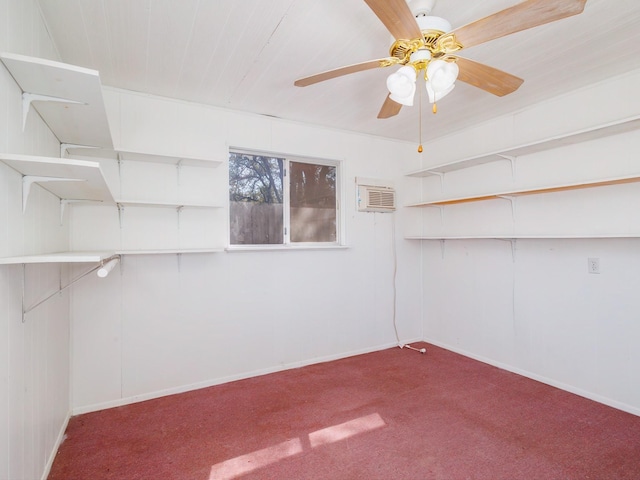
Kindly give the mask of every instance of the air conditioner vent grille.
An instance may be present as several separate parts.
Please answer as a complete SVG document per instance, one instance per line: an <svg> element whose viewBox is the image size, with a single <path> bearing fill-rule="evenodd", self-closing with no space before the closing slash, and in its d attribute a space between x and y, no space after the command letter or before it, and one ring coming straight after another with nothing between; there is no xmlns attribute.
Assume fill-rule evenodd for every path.
<svg viewBox="0 0 640 480"><path fill-rule="evenodd" d="M395 211L396 207L395 194L395 190L392 188L373 186L363 185L359 185L358 192L358 210L361 211L384 212L390 212Z"/></svg>
<svg viewBox="0 0 640 480"><path fill-rule="evenodd" d="M371 207L388 208L395 208L395 196L393 191L369 190L368 193L368 200L367 205Z"/></svg>

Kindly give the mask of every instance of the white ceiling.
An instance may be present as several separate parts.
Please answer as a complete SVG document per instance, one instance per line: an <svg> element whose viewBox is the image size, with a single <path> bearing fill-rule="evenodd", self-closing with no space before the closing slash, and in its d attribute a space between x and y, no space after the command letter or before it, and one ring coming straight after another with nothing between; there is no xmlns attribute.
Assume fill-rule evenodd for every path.
<svg viewBox="0 0 640 480"><path fill-rule="evenodd" d="M390 69L369 70L303 88L292 86L295 79L330 69L388 56L391 36L363 0L39 0L42 13L63 62L99 70L104 85L326 126L410 141L419 140L419 106L404 107L398 116L382 120L375 118L387 94L385 82ZM640 67L640 2L636 0L588 0L584 13L464 50L462 55L526 79L521 88L513 94L500 98L460 82L452 93L438 104L438 115L432 115L429 105L423 105L423 137L424 141L572 90ZM432 14L446 18L455 28L518 3L518 0L438 0ZM595 109L614 92L604 92L592 101Z"/></svg>

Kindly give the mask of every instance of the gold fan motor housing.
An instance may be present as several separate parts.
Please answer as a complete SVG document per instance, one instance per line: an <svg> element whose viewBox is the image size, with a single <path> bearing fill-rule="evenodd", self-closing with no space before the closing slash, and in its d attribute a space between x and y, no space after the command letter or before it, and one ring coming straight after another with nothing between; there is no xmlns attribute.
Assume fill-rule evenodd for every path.
<svg viewBox="0 0 640 480"><path fill-rule="evenodd" d="M411 64L417 71L426 68L430 60L422 60L412 63L410 59L412 54L419 50L425 49L429 50L432 59L436 59L460 50L464 47L457 41L452 33L448 34L438 30L422 30L422 38L418 38L409 40L401 39L396 40L391 46L389 51L392 58L398 61L390 61L389 64L400 64L404 65Z"/></svg>

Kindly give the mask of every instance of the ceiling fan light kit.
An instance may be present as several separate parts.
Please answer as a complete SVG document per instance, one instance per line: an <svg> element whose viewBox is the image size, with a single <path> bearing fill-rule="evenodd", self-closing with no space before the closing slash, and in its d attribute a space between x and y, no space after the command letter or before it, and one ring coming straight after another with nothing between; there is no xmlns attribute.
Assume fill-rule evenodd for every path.
<svg viewBox="0 0 640 480"><path fill-rule="evenodd" d="M432 86L431 82L426 82L426 88L429 100L429 103L433 104L432 110L434 114L437 113L437 102L439 101L447 95L454 89L455 85L453 82L448 88L441 90L436 91Z"/></svg>
<svg viewBox="0 0 640 480"><path fill-rule="evenodd" d="M435 92L442 92L448 90L454 85L459 73L459 66L455 63L437 59L429 63L429 64L426 70L426 75L429 82Z"/></svg>
<svg viewBox="0 0 640 480"><path fill-rule="evenodd" d="M403 66L397 71L388 76L387 81L387 87L390 93L390 98L397 103L407 106L413 106L413 99L415 95L417 74L416 70L411 66Z"/></svg>
<svg viewBox="0 0 640 480"><path fill-rule="evenodd" d="M364 62L331 70L297 80L293 85L306 86L355 72L401 64L401 69L387 77L388 94L377 118L389 118L398 114L403 106L412 106L416 88L417 74L423 70L429 101L436 113L436 102L452 91L457 80L498 96L504 96L517 90L524 81L520 78L492 67L458 56L460 50L524 30L582 13L587 0L526 0L493 14L453 30L449 22L442 18L430 15L436 0L364 0L391 34L394 39L389 51L389 57Z"/></svg>
<svg viewBox="0 0 640 480"><path fill-rule="evenodd" d="M387 81L387 87L390 93L389 98L397 103L406 106L412 106L416 88L417 72L424 67L417 67L416 64L427 60L427 68L425 69L425 84L428 95L429 103L434 104L433 111L435 114L437 110L435 103L443 98L453 90L459 72L459 68L456 63L437 59L429 62L430 54L427 56L420 56L416 61L402 67L397 71L388 76ZM412 60L414 55L424 51L420 50L412 55Z"/></svg>

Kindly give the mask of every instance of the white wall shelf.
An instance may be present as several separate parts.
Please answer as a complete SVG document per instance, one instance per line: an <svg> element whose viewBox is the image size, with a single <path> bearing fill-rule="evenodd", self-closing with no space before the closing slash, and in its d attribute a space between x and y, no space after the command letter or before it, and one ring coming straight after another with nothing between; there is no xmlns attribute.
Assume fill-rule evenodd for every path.
<svg viewBox="0 0 640 480"><path fill-rule="evenodd" d="M167 249L127 250L120 250L116 251L116 254L123 255L155 255L178 254L186 254L209 253L216 253L225 252L224 248L195 248L191 249Z"/></svg>
<svg viewBox="0 0 640 480"><path fill-rule="evenodd" d="M516 262L516 244L518 240L583 240L606 239L633 239L640 238L640 233L636 234L595 234L591 235L571 234L549 234L539 235L517 234L495 235L436 235L414 236L405 236L405 240L432 241L439 241L441 245L441 255L444 260L445 257L445 244L449 241L474 240L496 240L505 242L507 241L511 243L512 260Z"/></svg>
<svg viewBox="0 0 640 480"><path fill-rule="evenodd" d="M436 235L414 236L405 236L406 240L480 240L484 239L489 240L535 240L548 239L552 240L563 239L609 239L632 238L640 238L640 233L636 234L611 234L575 235L569 235L561 234L555 235L551 234L539 235L515 234L497 235Z"/></svg>
<svg viewBox="0 0 640 480"><path fill-rule="evenodd" d="M32 105L61 143L87 145L113 149L112 140L104 104L100 79L97 71L53 61L9 53L0 53L0 59L23 91L23 122L25 122Z"/></svg>
<svg viewBox="0 0 640 480"><path fill-rule="evenodd" d="M482 201L496 199L511 199L519 196L550 193L605 186L610 186L638 182L640 181L640 174L632 175L591 181L571 183L566 184L505 191L477 195L428 201L407 205L409 207L419 207L442 206L472 202Z"/></svg>
<svg viewBox="0 0 640 480"><path fill-rule="evenodd" d="M147 201L125 200L116 200L116 204L120 207L135 207L158 208L174 208L179 209L186 208L215 209L222 208L222 206L216 204L202 203L178 202L160 201Z"/></svg>
<svg viewBox="0 0 640 480"><path fill-rule="evenodd" d="M125 250L121 250L98 252L61 252L9 257L0 258L0 265L33 264L72 263L101 263L115 256L122 255L151 255L174 254L216 253L224 252L224 248L200 248L198 249L169 249Z"/></svg>
<svg viewBox="0 0 640 480"><path fill-rule="evenodd" d="M23 211L25 208L32 183L38 183L45 189L64 201L91 201L113 203L114 201L101 170L98 162L13 154L0 153L0 160L18 172L23 175Z"/></svg>
<svg viewBox="0 0 640 480"><path fill-rule="evenodd" d="M0 258L0 265L23 264L62 263L99 263L116 255L116 252L110 251L106 252L62 252L43 254L9 257Z"/></svg>
<svg viewBox="0 0 640 480"><path fill-rule="evenodd" d="M152 202L118 200L116 203L118 210L120 228L123 228L124 224L124 213L127 208L131 207L154 208L164 208L175 209L177 216L177 226L180 230L181 214L184 209L216 209L223 208L219 205L200 203L176 202L164 202L160 201Z"/></svg>
<svg viewBox="0 0 640 480"><path fill-rule="evenodd" d="M182 220L186 239L184 246L178 242L167 242L166 249L144 249L149 245L144 242L133 242L137 250L126 250L126 254L203 253L223 250L219 245L193 249L185 246L194 242L190 235L210 234L211 224L215 219L207 210L222 208L221 202L214 204L205 179L207 172L186 170L187 168L214 169L223 164L227 159L219 157L181 155L180 153L121 151L114 148L105 107L99 75L97 71L49 60L8 53L0 53L0 59L22 91L23 129L31 115L39 114L60 142L60 158L53 158L8 154L0 154L0 160L22 175L23 212L26 208L31 187L35 183L60 198L61 224L67 204L97 202L117 208L121 230L125 208L130 209L136 220L150 220L154 228L165 227L169 217L140 211L145 208L175 209L177 222L170 234L178 240ZM35 263L100 262L103 258L102 254L88 256L71 252L17 257L2 260L9 263ZM176 184L165 191L156 187L155 179L160 178L165 181L170 172L167 168L150 171L152 179L147 179L141 171L141 164L129 169L122 168L127 162L174 166ZM101 170L101 159L116 160L121 189L112 191ZM116 240L115 232L110 232L114 245L107 244L106 248L113 248L111 255L123 254L115 249L129 246ZM134 229L141 222L135 221L125 235L128 240L145 233ZM91 250L97 246L96 245L77 245L82 250ZM131 180L123 182L122 173L131 173ZM202 214L187 214L188 210L202 210ZM114 165L103 165L109 174ZM148 191L140 191L140 183L144 184ZM202 220L209 222L203 227L198 223Z"/></svg>
<svg viewBox="0 0 640 480"><path fill-rule="evenodd" d="M520 156L595 139L640 129L640 116L629 118L566 134L551 137L512 148L488 153L428 167L406 174L412 177L424 177L438 175L487 163L498 161L511 160Z"/></svg>
<svg viewBox="0 0 640 480"><path fill-rule="evenodd" d="M108 149L96 148L88 148L75 145L61 146L70 156L97 158L102 158L120 161L131 161L167 164L179 166L189 166L205 168L217 168L223 163L221 159L186 156L163 155L148 153ZM65 152L60 153L63 157Z"/></svg>

